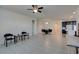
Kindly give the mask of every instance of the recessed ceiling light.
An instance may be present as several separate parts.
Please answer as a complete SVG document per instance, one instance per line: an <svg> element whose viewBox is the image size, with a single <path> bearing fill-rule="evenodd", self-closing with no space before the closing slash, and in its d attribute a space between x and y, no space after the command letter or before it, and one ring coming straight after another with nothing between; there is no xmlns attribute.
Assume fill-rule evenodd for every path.
<svg viewBox="0 0 79 59"><path fill-rule="evenodd" d="M76 12L73 12L73 14L76 14Z"/></svg>
<svg viewBox="0 0 79 59"><path fill-rule="evenodd" d="M73 16L69 16L72 18L73 18Z"/></svg>
<svg viewBox="0 0 79 59"><path fill-rule="evenodd" d="M48 22L45 22L45 24L48 24Z"/></svg>

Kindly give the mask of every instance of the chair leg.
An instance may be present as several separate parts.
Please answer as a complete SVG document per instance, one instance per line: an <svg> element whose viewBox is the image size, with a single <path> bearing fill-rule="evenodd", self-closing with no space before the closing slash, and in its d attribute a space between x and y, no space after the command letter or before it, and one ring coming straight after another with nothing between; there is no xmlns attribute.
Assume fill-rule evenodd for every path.
<svg viewBox="0 0 79 59"><path fill-rule="evenodd" d="M28 38L29 40L29 36L28 34Z"/></svg>
<svg viewBox="0 0 79 59"><path fill-rule="evenodd" d="M16 41L16 36L14 36L14 44Z"/></svg>
<svg viewBox="0 0 79 59"><path fill-rule="evenodd" d="M8 45L7 44L7 40L5 40L6 48Z"/></svg>
<svg viewBox="0 0 79 59"><path fill-rule="evenodd" d="M17 41L16 40L15 38L14 41L15 45Z"/></svg>
<svg viewBox="0 0 79 59"><path fill-rule="evenodd" d="M20 41L22 37L20 36L18 36L18 37Z"/></svg>
<svg viewBox="0 0 79 59"><path fill-rule="evenodd" d="M21 40L23 40L23 36L21 36Z"/></svg>
<svg viewBox="0 0 79 59"><path fill-rule="evenodd" d="M25 41L25 37L24 35L24 39Z"/></svg>

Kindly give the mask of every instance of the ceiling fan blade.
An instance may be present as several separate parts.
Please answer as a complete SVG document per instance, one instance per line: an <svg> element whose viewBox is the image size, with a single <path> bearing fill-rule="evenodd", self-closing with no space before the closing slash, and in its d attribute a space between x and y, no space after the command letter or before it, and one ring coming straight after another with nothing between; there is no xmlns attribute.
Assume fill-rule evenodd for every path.
<svg viewBox="0 0 79 59"><path fill-rule="evenodd" d="M31 6L34 8L34 5Z"/></svg>
<svg viewBox="0 0 79 59"><path fill-rule="evenodd" d="M32 5L33 8L37 8L39 6L35 5Z"/></svg>
<svg viewBox="0 0 79 59"><path fill-rule="evenodd" d="M40 13L43 12L38 10L39 14Z"/></svg>
<svg viewBox="0 0 79 59"><path fill-rule="evenodd" d="M26 9L29 10L33 10L31 9Z"/></svg>
<svg viewBox="0 0 79 59"><path fill-rule="evenodd" d="M43 7L39 7L38 9L43 9Z"/></svg>

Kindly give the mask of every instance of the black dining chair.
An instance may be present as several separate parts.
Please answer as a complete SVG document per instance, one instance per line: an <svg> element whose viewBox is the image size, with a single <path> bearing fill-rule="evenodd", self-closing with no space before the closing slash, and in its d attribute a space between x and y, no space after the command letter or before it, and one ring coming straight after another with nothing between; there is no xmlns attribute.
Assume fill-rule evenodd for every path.
<svg viewBox="0 0 79 59"><path fill-rule="evenodd" d="M49 32L52 32L52 29L48 29Z"/></svg>
<svg viewBox="0 0 79 59"><path fill-rule="evenodd" d="M10 41L14 40L14 44L16 41L14 35L10 33L5 33L7 34L4 34L5 39L4 43L6 46L7 48L8 44L8 41Z"/></svg>
<svg viewBox="0 0 79 59"><path fill-rule="evenodd" d="M29 40L29 33L25 32L21 32L21 39L24 40L26 39L26 35L27 36Z"/></svg>
<svg viewBox="0 0 79 59"><path fill-rule="evenodd" d="M46 34L48 34L48 30L46 29L42 29L42 33L43 32Z"/></svg>
<svg viewBox="0 0 79 59"><path fill-rule="evenodd" d="M67 34L67 31L62 29L62 34Z"/></svg>

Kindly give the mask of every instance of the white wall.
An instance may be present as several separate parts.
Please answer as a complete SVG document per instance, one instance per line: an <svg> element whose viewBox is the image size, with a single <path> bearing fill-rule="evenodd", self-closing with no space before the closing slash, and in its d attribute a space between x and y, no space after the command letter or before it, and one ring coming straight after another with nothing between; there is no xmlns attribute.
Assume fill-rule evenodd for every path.
<svg viewBox="0 0 79 59"><path fill-rule="evenodd" d="M38 21L37 19L38 29L38 33L41 33L41 29L46 28L50 28L54 31L51 32L55 34L61 33L61 28L62 24L61 26L61 20L59 19L39 19ZM45 24L45 22L48 22L48 25Z"/></svg>
<svg viewBox="0 0 79 59"><path fill-rule="evenodd" d="M0 8L0 43L2 39L3 40L4 39L3 35L6 33L12 33L16 35L17 34L19 34L23 31L29 32L31 36L32 34L32 20L33 20L37 21L35 20L37 19L26 16L13 12L6 10ZM36 34L36 21L35 24L35 29L34 34Z"/></svg>

